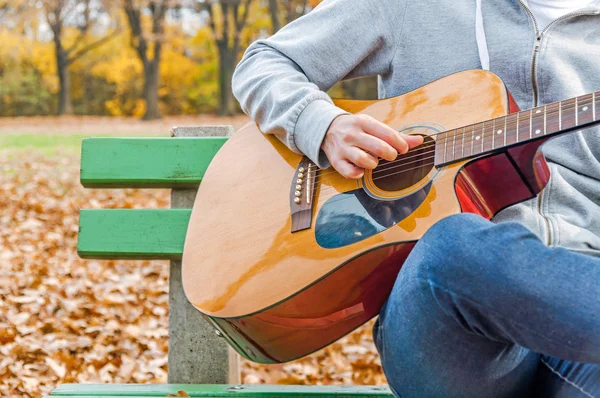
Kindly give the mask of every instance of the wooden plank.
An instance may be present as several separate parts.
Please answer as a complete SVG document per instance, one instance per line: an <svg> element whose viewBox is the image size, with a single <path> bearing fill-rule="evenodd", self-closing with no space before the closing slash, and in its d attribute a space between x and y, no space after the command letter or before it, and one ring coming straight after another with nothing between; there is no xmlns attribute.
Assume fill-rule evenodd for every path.
<svg viewBox="0 0 600 398"><path fill-rule="evenodd" d="M187 137L183 138L94 138L84 139L82 143L81 168L81 173L80 177L82 185L89 188L96 188L107 187L111 188L134 187L164 188L185 187L193 187L199 184L211 160L227 139L226 137Z"/></svg>
<svg viewBox="0 0 600 398"><path fill-rule="evenodd" d="M181 259L183 247L191 212L191 209L112 209L94 210L80 210L78 246L78 252L81 258L106 259Z"/></svg>
<svg viewBox="0 0 600 398"><path fill-rule="evenodd" d="M95 384L64 384L52 392L51 396L90 397L163 397L183 391L191 397L300 397L322 398L333 397L339 398L344 397L362 398L371 397L394 397L387 386L311 386L281 385L210 385L174 384L150 385L137 385L133 384L125 385Z"/></svg>

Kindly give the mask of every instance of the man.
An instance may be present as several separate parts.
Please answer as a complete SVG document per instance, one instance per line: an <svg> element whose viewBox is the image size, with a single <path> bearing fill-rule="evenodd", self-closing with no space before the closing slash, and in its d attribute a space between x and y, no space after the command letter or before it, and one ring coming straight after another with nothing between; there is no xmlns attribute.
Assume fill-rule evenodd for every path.
<svg viewBox="0 0 600 398"><path fill-rule="evenodd" d="M543 149L552 173L551 182L537 199L508 208L490 222L474 215L456 215L439 222L419 241L403 268L373 330L387 380L398 397L509 397L538 395L544 397L600 397L600 153L598 128L566 135L547 143ZM293 150L308 156L322 168L330 165L347 178L358 178L377 165L378 157L390 160L421 143L419 138L403 136L372 118L348 114L334 106L325 92L341 79L376 74L380 76L379 96L383 98L400 95L446 75L469 69L489 69L502 78L522 109L600 90L600 2L585 0L442 0L325 0L318 8L266 40L260 40L249 47L234 76L233 89L242 106L266 133L275 134Z"/></svg>

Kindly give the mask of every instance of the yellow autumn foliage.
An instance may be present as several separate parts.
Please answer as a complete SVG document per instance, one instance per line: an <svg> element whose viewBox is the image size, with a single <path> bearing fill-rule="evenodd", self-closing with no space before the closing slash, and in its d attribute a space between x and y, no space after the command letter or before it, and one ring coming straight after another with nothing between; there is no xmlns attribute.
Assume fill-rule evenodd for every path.
<svg viewBox="0 0 600 398"><path fill-rule="evenodd" d="M12 24L3 24L0 13L0 116L56 115L60 84L58 80L55 49L51 32L40 28L44 19L33 10L28 15L22 16ZM69 65L72 98L76 114L117 116L142 116L146 110L143 98L143 66L132 45L130 33L122 10L117 9L113 18L120 21L121 31L107 42L93 49ZM208 24L207 15L199 14L202 22L196 32L185 30L180 20L167 18L159 72L160 76L159 95L161 113L165 115L192 114L215 112L219 104L219 54L215 42L215 35ZM269 10L266 1L255 0L251 4L247 22L240 36L239 59L246 47L255 39L268 36L272 31ZM77 40L82 41L82 48L104 36L108 32L96 31L82 38L76 28L65 26L62 39L64 48L70 48ZM217 31L217 37L222 34L223 18L218 8L214 14ZM315 7L321 0L308 0L309 7ZM151 21L146 16L142 21L145 28ZM230 29L234 24L230 21Z"/></svg>

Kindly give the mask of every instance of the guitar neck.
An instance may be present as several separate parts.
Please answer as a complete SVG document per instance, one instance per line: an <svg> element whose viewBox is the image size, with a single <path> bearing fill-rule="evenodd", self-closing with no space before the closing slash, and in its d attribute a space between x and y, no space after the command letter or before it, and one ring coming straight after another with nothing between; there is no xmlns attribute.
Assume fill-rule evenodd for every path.
<svg viewBox="0 0 600 398"><path fill-rule="evenodd" d="M435 166L439 167L452 163L484 154L498 151L545 137L554 136L600 123L600 91L520 112L441 133L437 137L435 148Z"/></svg>

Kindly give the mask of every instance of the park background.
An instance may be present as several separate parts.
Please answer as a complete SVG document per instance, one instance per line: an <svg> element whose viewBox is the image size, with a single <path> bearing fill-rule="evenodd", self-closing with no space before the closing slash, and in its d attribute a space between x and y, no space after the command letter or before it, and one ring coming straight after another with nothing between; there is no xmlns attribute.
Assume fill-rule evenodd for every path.
<svg viewBox="0 0 600 398"><path fill-rule="evenodd" d="M168 190L85 190L79 185L80 139L92 136L168 136L171 126L231 124L237 128L248 122L231 93L231 75L245 48L255 39L267 37L317 6L320 0L46 0L0 0L0 261L0 397L39 397L62 383L165 383L167 379L168 321L168 264L164 261L92 261L79 259L76 252L79 209L84 208L169 208ZM243 383L320 384L385 384L385 380L368 325L310 356L289 364L266 366L242 362ZM340 83L330 91L331 96L362 99L376 98L376 79L366 78Z"/></svg>

